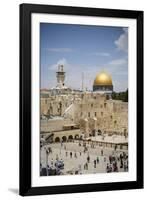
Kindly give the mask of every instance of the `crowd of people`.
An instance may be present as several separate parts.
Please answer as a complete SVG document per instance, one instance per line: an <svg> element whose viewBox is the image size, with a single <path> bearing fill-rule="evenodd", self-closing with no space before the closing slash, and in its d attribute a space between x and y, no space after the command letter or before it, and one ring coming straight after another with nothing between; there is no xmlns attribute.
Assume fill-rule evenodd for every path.
<svg viewBox="0 0 147 200"><path fill-rule="evenodd" d="M70 159L76 159L80 157L82 157L82 155L86 156L86 161L81 164L77 164L77 168L69 171L69 174L80 174L84 173L83 170L87 171L88 169L89 171L89 167L93 166L93 169L98 169L96 168L100 165L98 164L104 164L102 165L106 166L105 172L109 173L114 172L119 172L121 168L121 171L128 171L128 157L127 153L123 152L117 152L115 151L111 154L109 156L104 154L104 150L102 147L99 155L95 156L94 160L93 157L91 159L91 155L89 150L94 148L96 147L92 144L88 145L85 143L80 141L78 145L83 147L81 151L74 151L67 148L66 143L61 142L60 150L61 148L64 150L65 154L63 157L63 153L61 159L61 155L60 157L61 150L59 154L56 154L56 158L53 160L52 158L49 162L48 159L49 155L52 156L53 154L54 149L50 148L52 147L45 146L41 147L46 151L46 158L47 158L46 162L46 166L43 167L41 163L40 166L40 175L43 176L55 175L68 174L68 169L65 173L64 167L65 169L65 164L63 159L62 161L62 159L65 155L66 160L68 157L70 163Z"/></svg>
<svg viewBox="0 0 147 200"><path fill-rule="evenodd" d="M109 159L109 163L107 163L107 165L106 169L107 173L114 172L118 172L120 167L120 169L123 168L123 171L128 171L128 155L124 152L122 153L118 156L113 156L113 155L111 156L110 154Z"/></svg>

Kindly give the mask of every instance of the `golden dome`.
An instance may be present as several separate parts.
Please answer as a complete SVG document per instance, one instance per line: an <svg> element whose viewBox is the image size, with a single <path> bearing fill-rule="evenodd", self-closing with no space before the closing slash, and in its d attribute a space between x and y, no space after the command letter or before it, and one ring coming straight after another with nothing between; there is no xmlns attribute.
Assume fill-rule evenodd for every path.
<svg viewBox="0 0 147 200"><path fill-rule="evenodd" d="M107 73L103 71L104 72L102 72L98 74L97 75L94 81L94 84L92 85L106 85L104 86L108 85L112 85L112 80L111 76Z"/></svg>

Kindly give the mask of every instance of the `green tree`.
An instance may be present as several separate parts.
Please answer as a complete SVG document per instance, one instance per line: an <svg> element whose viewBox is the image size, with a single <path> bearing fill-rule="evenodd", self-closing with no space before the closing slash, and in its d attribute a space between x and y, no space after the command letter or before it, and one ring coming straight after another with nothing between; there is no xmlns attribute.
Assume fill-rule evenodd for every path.
<svg viewBox="0 0 147 200"><path fill-rule="evenodd" d="M117 100L122 100L124 102L128 102L128 88L125 92L121 92L117 93L118 92L112 92L112 99Z"/></svg>

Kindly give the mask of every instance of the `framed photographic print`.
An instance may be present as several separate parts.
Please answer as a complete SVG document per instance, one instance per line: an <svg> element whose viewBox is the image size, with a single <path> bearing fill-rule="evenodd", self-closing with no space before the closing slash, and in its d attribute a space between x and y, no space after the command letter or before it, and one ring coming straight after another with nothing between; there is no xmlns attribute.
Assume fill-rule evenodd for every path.
<svg viewBox="0 0 147 200"><path fill-rule="evenodd" d="M20 7L20 195L34 195L68 193L131 189L143 188L143 11L114 10L110 9L88 8L44 5L22 4Z"/></svg>

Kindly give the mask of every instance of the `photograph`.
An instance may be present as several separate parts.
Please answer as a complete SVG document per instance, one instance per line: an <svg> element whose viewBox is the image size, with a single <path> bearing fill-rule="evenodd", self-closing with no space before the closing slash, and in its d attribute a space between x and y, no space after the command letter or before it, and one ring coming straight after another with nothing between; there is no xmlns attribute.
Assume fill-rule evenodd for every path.
<svg viewBox="0 0 147 200"><path fill-rule="evenodd" d="M52 194L123 190L143 188L143 11L114 9L90 8L66 6L31 4L20 4L20 141L19 149L20 151L20 157L19 166L20 172L19 179L19 194L23 196Z"/></svg>
<svg viewBox="0 0 147 200"><path fill-rule="evenodd" d="M40 176L78 175L104 173L106 177L108 173L124 173L129 171L129 156L128 152L129 144L128 118L128 91L128 36L129 28L120 26L83 25L77 24L51 23L42 22L39 24L40 44L40 109L40 162L38 168Z"/></svg>

